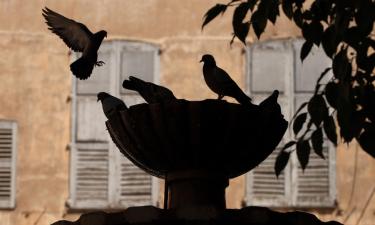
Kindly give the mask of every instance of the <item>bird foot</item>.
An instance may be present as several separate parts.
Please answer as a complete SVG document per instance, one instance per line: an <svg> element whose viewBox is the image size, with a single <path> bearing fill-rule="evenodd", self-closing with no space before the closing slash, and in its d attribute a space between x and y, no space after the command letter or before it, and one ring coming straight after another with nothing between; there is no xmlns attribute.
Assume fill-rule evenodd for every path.
<svg viewBox="0 0 375 225"><path fill-rule="evenodd" d="M105 62L101 61L99 61L94 64L97 66L101 66L105 64Z"/></svg>

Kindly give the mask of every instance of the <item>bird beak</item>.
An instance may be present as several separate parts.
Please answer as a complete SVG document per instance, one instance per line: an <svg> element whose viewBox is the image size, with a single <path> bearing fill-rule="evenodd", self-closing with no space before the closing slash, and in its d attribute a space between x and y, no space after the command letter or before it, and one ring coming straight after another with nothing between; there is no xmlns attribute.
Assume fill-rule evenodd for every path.
<svg viewBox="0 0 375 225"><path fill-rule="evenodd" d="M198 62L203 62L203 59L202 59Z"/></svg>

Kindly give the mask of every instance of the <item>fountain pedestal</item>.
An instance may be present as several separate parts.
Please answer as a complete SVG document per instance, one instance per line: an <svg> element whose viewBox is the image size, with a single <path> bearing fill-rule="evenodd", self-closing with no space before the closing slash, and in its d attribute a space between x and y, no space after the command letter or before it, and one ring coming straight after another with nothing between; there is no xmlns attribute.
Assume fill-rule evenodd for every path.
<svg viewBox="0 0 375 225"><path fill-rule="evenodd" d="M225 190L229 183L228 178L223 177L219 175L214 176L215 173L203 171L183 171L179 172L174 172L166 176L168 187L168 201L167 208L170 209L186 208L199 207L205 207L223 210L226 208L225 194Z"/></svg>

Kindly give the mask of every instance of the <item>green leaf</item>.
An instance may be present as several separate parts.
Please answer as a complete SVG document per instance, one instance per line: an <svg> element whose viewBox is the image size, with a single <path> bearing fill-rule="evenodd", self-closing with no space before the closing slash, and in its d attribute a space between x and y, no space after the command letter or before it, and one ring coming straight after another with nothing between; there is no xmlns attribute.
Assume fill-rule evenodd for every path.
<svg viewBox="0 0 375 225"><path fill-rule="evenodd" d="M302 103L295 113L292 119L293 120L302 109L307 106L308 102L303 102L305 103Z"/></svg>
<svg viewBox="0 0 375 225"><path fill-rule="evenodd" d="M252 12L255 6L258 1L259 0L249 0L247 1L249 5L249 8Z"/></svg>
<svg viewBox="0 0 375 225"><path fill-rule="evenodd" d="M339 88L339 95L337 105L337 118L338 124L340 128L340 134L344 141L348 143L349 142L353 139L355 135L352 126L353 114L355 109L349 99L349 94L345 93L349 87L346 87L342 84L339 85L344 87Z"/></svg>
<svg viewBox="0 0 375 225"><path fill-rule="evenodd" d="M274 168L276 176L278 177L280 174L285 168L287 164L290 157L290 152L282 151L278 154L275 164Z"/></svg>
<svg viewBox="0 0 375 225"><path fill-rule="evenodd" d="M337 144L337 139L336 126L334 122L334 120L332 116L328 116L330 117L325 118L324 122L324 126L323 127L326 134L329 140L336 146Z"/></svg>
<svg viewBox="0 0 375 225"><path fill-rule="evenodd" d="M248 34L250 27L250 23L243 23L245 24L236 25L238 26L234 27L235 36L245 45L246 45L246 38Z"/></svg>
<svg viewBox="0 0 375 225"><path fill-rule="evenodd" d="M329 13L333 2L328 0L317 0L312 3L311 7L310 11L311 10L315 20L322 20L326 22L328 21L328 15Z"/></svg>
<svg viewBox="0 0 375 225"><path fill-rule="evenodd" d="M316 154L322 158L325 159L323 152L323 137L322 128L320 127L312 133L311 140L313 149Z"/></svg>
<svg viewBox="0 0 375 225"><path fill-rule="evenodd" d="M277 17L278 16L280 15L279 8L279 4L278 0L271 0L270 3L268 13L268 19L274 24L275 24Z"/></svg>
<svg viewBox="0 0 375 225"><path fill-rule="evenodd" d="M303 61L308 55L312 48L313 44L314 43L306 40L303 45L301 50L300 57L301 61Z"/></svg>
<svg viewBox="0 0 375 225"><path fill-rule="evenodd" d="M233 18L232 23L234 27L237 24L242 24L244 19L246 16L249 10L249 4L246 2L244 2L237 6L233 14Z"/></svg>
<svg viewBox="0 0 375 225"><path fill-rule="evenodd" d="M309 24L308 23L304 23L302 27L302 32L303 36L306 40L307 41L312 42L318 46L320 43L323 33L323 28L322 24L318 21L314 21Z"/></svg>
<svg viewBox="0 0 375 225"><path fill-rule="evenodd" d="M302 128L304 123L305 123L307 117L307 113L303 113L299 115L295 118L295 119L293 123L293 131L296 136Z"/></svg>
<svg viewBox="0 0 375 225"><path fill-rule="evenodd" d="M319 127L321 123L328 115L328 109L326 105L325 101L322 95L314 95L310 100L308 104L308 111L311 117L311 119L316 126Z"/></svg>
<svg viewBox="0 0 375 225"><path fill-rule="evenodd" d="M302 28L303 26L303 21L301 9L297 9L294 11L293 18L293 19L296 24L299 28Z"/></svg>
<svg viewBox="0 0 375 225"><path fill-rule="evenodd" d="M255 33L258 39L259 39L261 35L264 31L266 27L267 23L267 19L264 13L263 12L258 10L254 12L251 18L251 22Z"/></svg>
<svg viewBox="0 0 375 225"><path fill-rule="evenodd" d="M337 109L337 102L339 94L338 93L338 84L333 81L332 81L328 83L325 88L325 96L329 105L336 109Z"/></svg>
<svg viewBox="0 0 375 225"><path fill-rule="evenodd" d="M221 13L222 14L226 11L227 5L221 4L216 4L215 6L208 10L204 16L204 21L202 25L202 29L203 29L205 25L206 25L215 18Z"/></svg>
<svg viewBox="0 0 375 225"><path fill-rule="evenodd" d="M366 36L370 34L373 29L373 26L375 18L375 12L374 14L375 7L374 2L369 0L363 0L361 1L360 2L360 6L354 16L356 23L360 29L364 36Z"/></svg>
<svg viewBox="0 0 375 225"><path fill-rule="evenodd" d="M248 34L250 26L249 22L243 23L243 21L249 11L249 5L247 2L243 2L236 8L233 14L233 18L232 23L233 27L234 35L246 45L246 38Z"/></svg>
<svg viewBox="0 0 375 225"><path fill-rule="evenodd" d="M344 32L343 41L347 43L351 46L355 48L358 48L358 45L360 45L362 40L367 37L361 33L361 32L358 27L354 26L347 29Z"/></svg>
<svg viewBox="0 0 375 225"><path fill-rule="evenodd" d="M318 21L313 21L310 26L310 27L312 31L312 40L318 47L320 43L322 38L323 32L323 25Z"/></svg>
<svg viewBox="0 0 375 225"><path fill-rule="evenodd" d="M282 8L285 15L291 20L292 20L293 14L293 9L292 0L283 0L282 3Z"/></svg>
<svg viewBox="0 0 375 225"><path fill-rule="evenodd" d="M370 123L368 121L363 132L357 139L363 150L368 153L368 154L374 158L375 158L375 127L374 123Z"/></svg>
<svg viewBox="0 0 375 225"><path fill-rule="evenodd" d="M336 52L339 42L336 34L334 26L329 26L324 32L322 36L322 45L323 49L328 57L332 58Z"/></svg>
<svg viewBox="0 0 375 225"><path fill-rule="evenodd" d="M299 140L297 143L296 147L297 153L297 157L303 170L305 169L308 164L310 152L310 145L308 140Z"/></svg>
<svg viewBox="0 0 375 225"><path fill-rule="evenodd" d="M334 58L333 60L332 67L334 76L341 81L345 81L350 79L352 71L352 67L347 56L347 51L346 49L342 49Z"/></svg>

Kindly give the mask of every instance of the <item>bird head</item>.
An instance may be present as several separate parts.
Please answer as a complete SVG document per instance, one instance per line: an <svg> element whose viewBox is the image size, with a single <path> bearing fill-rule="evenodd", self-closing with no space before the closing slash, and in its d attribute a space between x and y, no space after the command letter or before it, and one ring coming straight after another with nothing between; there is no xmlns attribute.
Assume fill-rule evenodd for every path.
<svg viewBox="0 0 375 225"><path fill-rule="evenodd" d="M199 61L209 65L216 65L216 64L215 60L213 56L209 54L204 54L206 55L203 55L201 60Z"/></svg>
<svg viewBox="0 0 375 225"><path fill-rule="evenodd" d="M104 92L99 92L97 95L97 101L102 101L108 97L110 97L110 95L108 93Z"/></svg>
<svg viewBox="0 0 375 225"><path fill-rule="evenodd" d="M102 30L97 33L100 38L103 39L106 37L107 37L107 32L104 30Z"/></svg>

